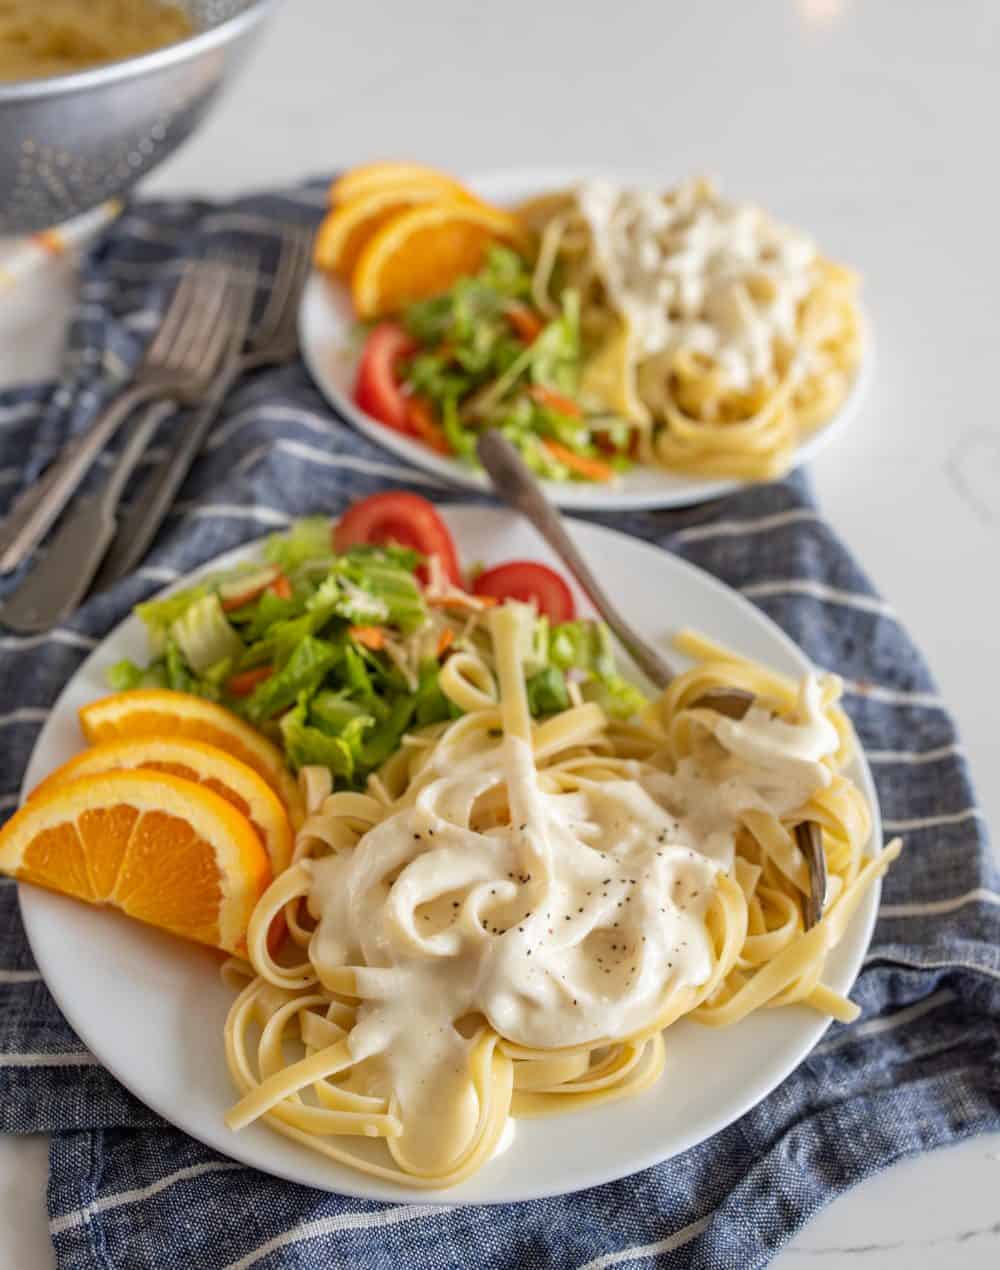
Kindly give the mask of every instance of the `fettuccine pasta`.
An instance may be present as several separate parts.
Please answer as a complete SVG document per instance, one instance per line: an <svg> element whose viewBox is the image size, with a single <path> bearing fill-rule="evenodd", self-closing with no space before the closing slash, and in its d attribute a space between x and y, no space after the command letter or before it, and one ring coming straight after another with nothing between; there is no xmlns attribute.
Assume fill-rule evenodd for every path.
<svg viewBox="0 0 1000 1270"><path fill-rule="evenodd" d="M464 717L413 734L369 783L368 793L331 792L329 773L308 769L303 782L310 813L298 835L293 866L275 880L257 906L248 933L249 964L232 962L228 973L242 986L226 1025L226 1056L240 1099L227 1118L234 1130L259 1120L335 1161L416 1187L454 1186L489 1162L511 1118L542 1116L638 1094L663 1070L672 1022L686 1015L709 1027L734 1024L755 1010L799 1003L847 1022L857 1008L821 982L827 955L843 934L864 892L900 852L899 841L866 859L871 820L863 795L842 772L852 753L852 730L837 705L840 682L827 674L794 683L689 635L682 642L700 663L676 680L638 722L610 721L596 702L585 702L538 722L530 719L512 611L505 605L488 615L491 656L456 665L451 686ZM802 911L810 880L793 829L807 818L820 824L829 875L824 916L805 931ZM743 687L758 697L744 719L730 719L700 704L707 689L722 685ZM282 916L293 956L272 957L268 934Z"/></svg>
<svg viewBox="0 0 1000 1270"><path fill-rule="evenodd" d="M580 296L582 329L590 353L581 384L585 395L627 421L635 432L632 453L645 462L697 475L769 480L789 470L796 446L840 408L854 380L863 350L855 275L821 256L809 238L774 221L756 206L724 201L707 181L694 179L665 194L632 191L598 181L536 200L521 210L539 237L533 292L536 305L554 313L556 298L570 289Z"/></svg>

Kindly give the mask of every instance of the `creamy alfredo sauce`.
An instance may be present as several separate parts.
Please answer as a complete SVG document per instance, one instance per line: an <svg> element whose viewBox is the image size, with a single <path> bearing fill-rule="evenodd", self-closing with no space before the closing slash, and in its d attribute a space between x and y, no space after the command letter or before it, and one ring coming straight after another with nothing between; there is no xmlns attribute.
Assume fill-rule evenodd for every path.
<svg viewBox="0 0 1000 1270"><path fill-rule="evenodd" d="M704 983L712 969L712 950L704 919L718 870L730 868L740 811L757 807L780 815L796 808L831 779L821 760L837 749L837 733L822 714L819 685L811 678L803 682L795 724L782 722L756 706L740 722L710 714L705 745L673 773L635 762L628 778L587 783L569 794L541 789L530 747L511 736L465 759L444 755L414 804L375 825L351 851L311 862L310 910L318 922L309 953L320 977L339 966L354 966L362 1003L348 1043L377 1091L398 1101L408 1156L423 1167L435 1164L437 1144L463 1140L475 1124L476 1108L467 1077L471 1029L455 1027L464 1019L484 1016L500 1035L524 1046L548 1049L626 1038L650 1022L666 992ZM499 826L477 811L500 785L506 786L512 822Z"/></svg>
<svg viewBox="0 0 1000 1270"><path fill-rule="evenodd" d="M687 349L714 359L730 386L742 390L773 372L776 340L792 348L797 342L797 307L815 283L816 248L806 236L777 223L756 206L725 201L703 182L691 180L668 197L596 181L583 184L576 192L576 205L590 228L598 269L612 306L627 320L642 355Z"/></svg>

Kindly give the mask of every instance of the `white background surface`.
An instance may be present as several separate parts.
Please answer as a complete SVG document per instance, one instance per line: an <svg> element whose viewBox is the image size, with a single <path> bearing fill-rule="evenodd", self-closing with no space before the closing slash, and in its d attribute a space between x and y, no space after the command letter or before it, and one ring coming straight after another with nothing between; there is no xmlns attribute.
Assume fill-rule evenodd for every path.
<svg viewBox="0 0 1000 1270"><path fill-rule="evenodd" d="M812 468L825 511L921 644L962 727L989 822L1000 814L1000 735L994 675L999 638L1000 426L992 386L1000 353L1000 256L995 246L1000 184L995 157L995 129L1000 103L1000 9L995 4L900 0L617 1L515 0L485 7L462 0L387 0L367 5L288 0L243 77L186 149L151 178L150 190L226 192L270 185L364 158L414 156L462 169L549 163L661 167L665 183L696 169L717 175L730 193L754 198L788 219L809 227L830 253L862 269L879 348L876 382L854 429ZM774 1262L781 1270L938 1267L985 1270L1000 1261L1000 1134L900 1165L830 1206ZM0 1138L0 1264L21 1270L50 1270L44 1218L45 1143ZM52 367L66 285L56 271L0 305L0 383L34 377Z"/></svg>

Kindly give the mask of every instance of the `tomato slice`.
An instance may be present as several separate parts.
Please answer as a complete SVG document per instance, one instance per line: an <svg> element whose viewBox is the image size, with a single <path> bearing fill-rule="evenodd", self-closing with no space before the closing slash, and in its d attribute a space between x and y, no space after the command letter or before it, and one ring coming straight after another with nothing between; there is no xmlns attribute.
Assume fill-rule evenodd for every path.
<svg viewBox="0 0 1000 1270"><path fill-rule="evenodd" d="M398 323L382 322L371 331L364 346L358 368L354 394L356 403L368 414L392 429L406 433L412 433L408 414L409 402L396 373L401 360L415 352L418 345Z"/></svg>
<svg viewBox="0 0 1000 1270"><path fill-rule="evenodd" d="M571 621L575 615L575 604L571 591L563 578L553 570L537 562L516 560L486 570L477 577L473 586L474 594L502 600L511 599L527 603L534 602L539 612L555 622Z"/></svg>
<svg viewBox="0 0 1000 1270"><path fill-rule="evenodd" d="M333 529L334 551L342 552L356 545L394 543L417 551L426 556L437 555L447 578L458 587L463 586L455 544L447 527L431 503L420 495L403 491L389 491L373 495L351 506L343 515Z"/></svg>

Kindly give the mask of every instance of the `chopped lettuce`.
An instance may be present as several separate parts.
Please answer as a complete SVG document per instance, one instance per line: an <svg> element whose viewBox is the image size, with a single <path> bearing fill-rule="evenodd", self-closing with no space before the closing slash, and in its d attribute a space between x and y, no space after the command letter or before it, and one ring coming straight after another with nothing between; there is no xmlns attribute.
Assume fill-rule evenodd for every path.
<svg viewBox="0 0 1000 1270"><path fill-rule="evenodd" d="M188 665L178 644L173 638L168 636L166 642L163 661L164 686L172 690L205 697L214 700L219 696L218 686L212 680L196 675Z"/></svg>
<svg viewBox="0 0 1000 1270"><path fill-rule="evenodd" d="M407 634L423 624L428 610L413 572L416 562L415 553L407 553L415 562L408 568L396 563L389 554L365 555L352 552L343 557L338 567L338 577L344 592L344 603L359 613L349 619L360 624L367 622L388 622Z"/></svg>
<svg viewBox="0 0 1000 1270"><path fill-rule="evenodd" d="M647 704L647 699L638 688L620 675L615 674L602 679L595 679L584 685L582 691L585 698L599 704L610 716L624 719L631 718Z"/></svg>
<svg viewBox="0 0 1000 1270"><path fill-rule="evenodd" d="M572 670L583 678L581 690L585 699L598 703L612 716L622 718L633 717L647 702L642 692L618 673L611 635L606 625L598 621L576 620L560 624L552 628L549 641L549 656L553 666L564 671Z"/></svg>
<svg viewBox="0 0 1000 1270"><path fill-rule="evenodd" d="M286 755L295 769L310 765L326 766L343 784L354 784L355 759L348 742L340 736L331 736L325 731L309 723L307 702L303 699L283 716L280 723L280 731Z"/></svg>
<svg viewBox="0 0 1000 1270"><path fill-rule="evenodd" d="M581 333L579 295L570 288L560 292L556 313L543 313L534 306L531 271L526 262L508 248L494 248L479 274L459 278L449 291L407 307L402 320L419 347L402 368L410 391L430 406L452 453L475 464L475 441L482 427L496 427L520 450L532 469L550 480L592 480L603 469L572 464L572 455L555 460L545 443L554 441L582 459L601 459L605 470L630 465L634 426L608 409L588 410L578 399L586 356Z"/></svg>
<svg viewBox="0 0 1000 1270"><path fill-rule="evenodd" d="M245 641L252 643L261 639L278 624L290 620L303 612L307 601L303 594L289 598L281 598L271 590L267 590L251 605L245 606L239 613L230 615L230 621L239 626L241 636Z"/></svg>
<svg viewBox="0 0 1000 1270"><path fill-rule="evenodd" d="M407 730L452 720L462 713L441 690L438 638L416 573L423 560L414 550L391 546L360 546L334 555L327 520L314 517L267 541L268 566L245 565L139 607L155 658L147 668L123 660L108 670L108 683L119 692L156 685L217 700L280 740L292 767L318 763L330 768L338 787L362 788L368 776L397 750ZM618 717L632 714L644 703L641 694L617 673L610 635L601 624L583 620L554 624L527 605L515 603L517 647L532 715L542 717L569 707L572 679L584 695ZM571 335L565 316L556 320L560 337L542 338L542 355L556 357ZM475 325L476 315L489 307L483 297L469 292L455 320ZM512 294L520 287L513 262L502 255L490 266ZM260 666L268 672L248 695L240 695L239 675ZM375 626L390 645L360 639L355 628ZM528 415L535 408L525 398L513 411ZM441 317L435 302L428 302L427 322ZM521 345L510 364L525 353Z"/></svg>
<svg viewBox="0 0 1000 1270"><path fill-rule="evenodd" d="M146 625L151 647L155 653L162 653L165 649L169 630L175 620L182 616L191 605L209 593L208 583L203 583L172 593L163 598L136 605L135 613Z"/></svg>
<svg viewBox="0 0 1000 1270"><path fill-rule="evenodd" d="M428 659L421 664L417 690L415 696L414 716L419 725L427 725L457 717L457 709L441 689L439 683L440 666L436 660Z"/></svg>
<svg viewBox="0 0 1000 1270"><path fill-rule="evenodd" d="M107 670L106 676L109 686L116 692L150 688L161 688L166 686L163 662L157 661L144 669L126 658L116 663Z"/></svg>
<svg viewBox="0 0 1000 1270"><path fill-rule="evenodd" d="M551 665L534 674L526 680L526 692L531 713L536 716L543 716L559 712L568 708L570 701L564 672Z"/></svg>
<svg viewBox="0 0 1000 1270"><path fill-rule="evenodd" d="M264 556L270 562L278 565L287 573L291 573L308 561L329 559L333 557L330 520L323 516L314 516L297 521L288 531L270 536L264 543Z"/></svg>
<svg viewBox="0 0 1000 1270"><path fill-rule="evenodd" d="M271 718L295 702L315 691L344 653L331 643L307 635L294 649L283 668L261 683L247 700L242 711L251 722L260 723Z"/></svg>
<svg viewBox="0 0 1000 1270"><path fill-rule="evenodd" d="M201 674L217 664L237 657L243 652L243 642L226 617L217 594L205 595L191 603L169 626L170 635L183 654L189 667L197 674Z"/></svg>

